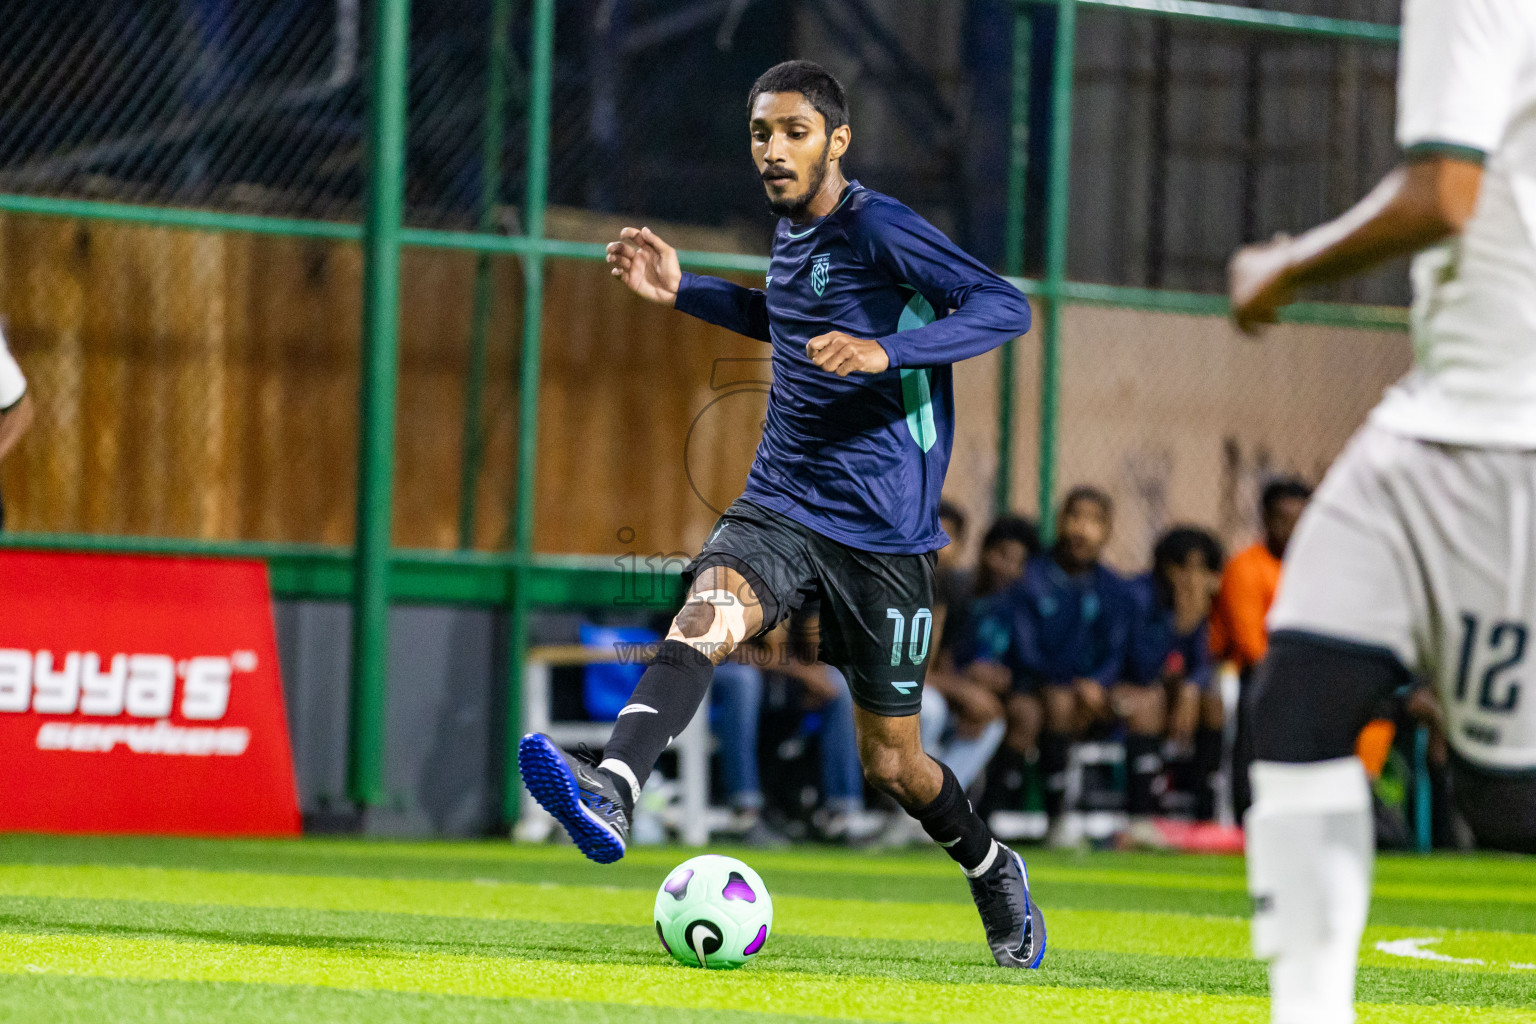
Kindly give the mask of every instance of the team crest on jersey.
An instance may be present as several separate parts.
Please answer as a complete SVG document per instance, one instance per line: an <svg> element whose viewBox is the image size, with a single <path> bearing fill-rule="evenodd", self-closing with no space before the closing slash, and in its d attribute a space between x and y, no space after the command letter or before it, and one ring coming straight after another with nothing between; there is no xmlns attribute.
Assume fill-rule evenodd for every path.
<svg viewBox="0 0 1536 1024"><path fill-rule="evenodd" d="M830 254L818 254L812 256L811 279L811 285L818 296L822 295L829 281L830 275Z"/></svg>

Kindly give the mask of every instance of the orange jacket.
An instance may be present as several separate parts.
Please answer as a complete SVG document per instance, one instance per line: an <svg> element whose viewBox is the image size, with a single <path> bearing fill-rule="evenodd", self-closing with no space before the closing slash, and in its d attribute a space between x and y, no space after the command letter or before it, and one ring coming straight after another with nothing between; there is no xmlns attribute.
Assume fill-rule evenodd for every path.
<svg viewBox="0 0 1536 1024"><path fill-rule="evenodd" d="M1216 659L1234 661L1242 671L1262 661L1267 648L1266 616L1276 595L1282 564L1261 541L1234 556L1227 565L1210 617L1210 644Z"/></svg>

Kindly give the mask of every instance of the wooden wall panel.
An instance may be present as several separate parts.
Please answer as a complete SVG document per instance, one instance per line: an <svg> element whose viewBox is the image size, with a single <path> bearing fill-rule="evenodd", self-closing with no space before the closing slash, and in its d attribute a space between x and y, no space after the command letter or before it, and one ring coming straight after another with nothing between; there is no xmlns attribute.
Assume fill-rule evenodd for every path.
<svg viewBox="0 0 1536 1024"><path fill-rule="evenodd" d="M12 529L348 544L354 515L361 265L355 245L247 235L224 235L5 215L0 218L0 314L39 403L37 426L0 473ZM1124 568L1138 568L1156 531L1176 519L1209 523L1233 543L1245 538L1254 489L1265 472L1289 467L1315 477L1408 359L1403 338L1394 334L1287 326L1261 344L1239 340L1219 320L1109 310L1069 309L1064 340L1061 482L1093 481L1109 488L1122 503L1113 557ZM613 281L601 263L552 260L548 265L539 429L535 546L543 552L646 555L696 551L718 513L739 491L760 435L769 377L766 346L642 302ZM403 263L394 539L401 546L446 548L456 544L462 426L476 262L474 254L409 249ZM522 274L519 260L494 258L476 547L492 550L507 543L515 461ZM956 369L959 430L947 492L973 514L972 546L989 517L995 456L996 357L990 354ZM1020 345L1014 469L1016 505L1032 511L1036 464L1038 344L1030 338Z"/></svg>
<svg viewBox="0 0 1536 1024"><path fill-rule="evenodd" d="M1120 568L1135 572L1147 566L1156 537L1172 524L1195 523L1213 529L1231 549L1248 543L1257 535L1259 490L1276 474L1296 474L1316 483L1389 386L1406 372L1412 355L1405 332L1280 325L1256 340L1241 335L1222 319L1078 306L1064 316L1058 495L1076 483L1092 483L1109 491L1118 507L1108 557ZM1017 449L1022 494L1033 497L1036 441L1034 401L1027 401ZM1038 345L1034 356L1023 359L1021 395L1034 395L1038 388Z"/></svg>
<svg viewBox="0 0 1536 1024"><path fill-rule="evenodd" d="M361 264L355 245L247 235L224 235L19 216L0 216L0 313L39 403L38 423L2 473L10 527L18 530L349 543L354 515ZM549 551L618 552L638 543L669 551L706 532L715 515L691 490L683 456L693 416L710 401L715 358L761 359L766 347L633 299L596 263L560 261L549 264L540 422L538 547ZM474 254L409 249L403 259L394 542L411 547L452 547L457 541L460 460L476 263ZM494 549L507 541L515 461L522 284L519 260L491 259L492 291L484 413L484 466L478 484L477 547ZM738 490L756 443L763 395L751 392L716 407L698 476L702 488L717 494Z"/></svg>
<svg viewBox="0 0 1536 1024"><path fill-rule="evenodd" d="M766 380L768 347L635 298L610 278L602 265L561 262L550 265L540 423L537 548L544 551L654 553L696 549L718 515L694 489L716 504L739 491L757 443L765 403L761 388L711 387L734 380L729 374L717 379L716 368L749 364ZM694 419L707 409L692 446L699 452L691 476L685 458Z"/></svg>

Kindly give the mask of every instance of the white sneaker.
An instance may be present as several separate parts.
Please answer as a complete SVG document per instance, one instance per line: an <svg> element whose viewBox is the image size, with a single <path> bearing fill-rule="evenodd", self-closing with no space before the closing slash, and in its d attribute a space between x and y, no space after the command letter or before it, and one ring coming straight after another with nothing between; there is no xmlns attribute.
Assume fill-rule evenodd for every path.
<svg viewBox="0 0 1536 1024"><path fill-rule="evenodd" d="M1051 821L1044 841L1049 848L1059 850L1079 850L1084 848L1087 844L1082 822L1079 816L1073 813L1064 813Z"/></svg>
<svg viewBox="0 0 1536 1024"><path fill-rule="evenodd" d="M900 849L912 846L927 839L926 834L923 830L921 824L907 814L898 812L892 815L888 823L876 839L876 845L883 848Z"/></svg>
<svg viewBox="0 0 1536 1024"><path fill-rule="evenodd" d="M1125 850L1168 851L1172 847L1165 835L1152 818L1142 816L1131 819L1128 825L1116 838L1116 847Z"/></svg>

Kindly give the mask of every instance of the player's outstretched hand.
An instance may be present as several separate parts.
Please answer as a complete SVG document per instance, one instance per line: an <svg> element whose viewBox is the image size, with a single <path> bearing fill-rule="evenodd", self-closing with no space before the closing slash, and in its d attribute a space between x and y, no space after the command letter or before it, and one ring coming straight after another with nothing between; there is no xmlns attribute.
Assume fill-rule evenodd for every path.
<svg viewBox="0 0 1536 1024"><path fill-rule="evenodd" d="M626 227L620 231L620 240L607 245L606 261L611 267L611 273L636 294L650 301L669 306L675 305L681 278L681 270L676 251L647 227L638 228Z"/></svg>
<svg viewBox="0 0 1536 1024"><path fill-rule="evenodd" d="M889 356L877 340L856 338L838 330L816 337L807 343L806 350L807 355L817 367L844 377L852 373L880 373L889 368Z"/></svg>
<svg viewBox="0 0 1536 1024"><path fill-rule="evenodd" d="M1234 254L1228 266L1228 284L1233 318L1239 328L1250 335L1257 334L1261 325L1276 323L1278 309L1294 300L1294 288L1288 278L1290 238L1278 234L1271 242L1242 247Z"/></svg>

